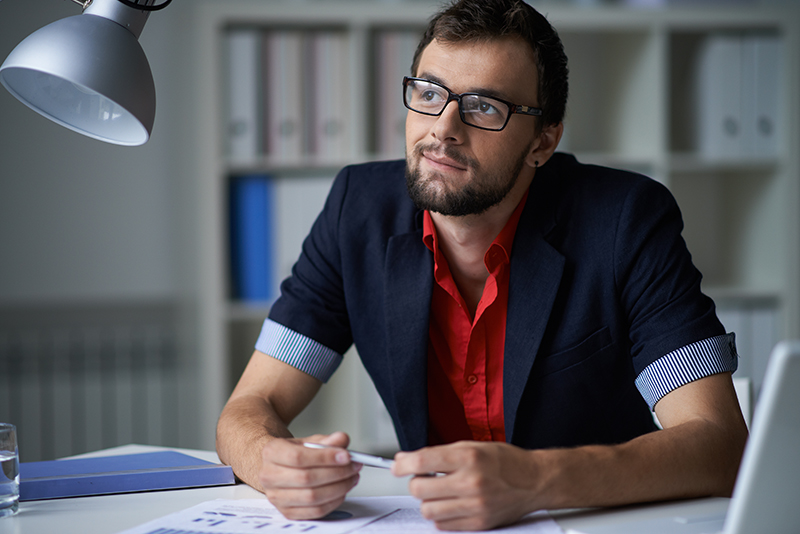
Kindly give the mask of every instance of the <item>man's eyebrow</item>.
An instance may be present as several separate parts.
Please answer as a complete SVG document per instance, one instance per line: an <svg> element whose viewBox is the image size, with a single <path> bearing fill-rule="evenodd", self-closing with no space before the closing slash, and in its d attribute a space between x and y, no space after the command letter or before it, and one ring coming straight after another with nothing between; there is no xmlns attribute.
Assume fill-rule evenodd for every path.
<svg viewBox="0 0 800 534"><path fill-rule="evenodd" d="M487 88L473 88L463 92L470 93L475 93L484 96L491 97L506 101L509 101L508 96L496 90ZM440 77L424 72L418 75L419 78L431 81L447 87L446 83Z"/></svg>

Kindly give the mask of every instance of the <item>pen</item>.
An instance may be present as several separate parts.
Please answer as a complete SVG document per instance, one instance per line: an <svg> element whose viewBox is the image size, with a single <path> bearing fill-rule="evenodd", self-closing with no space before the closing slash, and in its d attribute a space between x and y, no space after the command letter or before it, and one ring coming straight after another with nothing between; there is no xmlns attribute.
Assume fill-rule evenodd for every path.
<svg viewBox="0 0 800 534"><path fill-rule="evenodd" d="M351 461L374 467L390 469L394 462L393 460L365 453L348 450ZM307 448L316 449L334 448L332 446L307 442L302 444Z"/></svg>

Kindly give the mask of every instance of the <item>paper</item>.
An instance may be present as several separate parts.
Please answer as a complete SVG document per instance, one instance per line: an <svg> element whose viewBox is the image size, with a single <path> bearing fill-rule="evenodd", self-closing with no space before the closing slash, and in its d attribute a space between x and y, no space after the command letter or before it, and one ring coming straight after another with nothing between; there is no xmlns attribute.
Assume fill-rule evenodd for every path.
<svg viewBox="0 0 800 534"><path fill-rule="evenodd" d="M358 534L387 534L432 533L441 534L442 531L436 529L434 523L424 518L419 509L419 501L411 497L395 497L373 498L374 499L387 499L397 510L357 530ZM507 527L495 529L490 532L538 534L563 534L563 530L558 525L546 512L542 511L527 515L520 521Z"/></svg>
<svg viewBox="0 0 800 534"><path fill-rule="evenodd" d="M299 533L322 534L343 534L352 532L369 523L396 510L391 500L364 498L348 500L324 520L308 521L294 521L286 519L265 499L221 500L209 501L124 531L118 534L231 534L268 533L295 534Z"/></svg>
<svg viewBox="0 0 800 534"><path fill-rule="evenodd" d="M226 500L209 501L125 531L118 534L232 534L271 533L292 534L305 533L316 534L377 533L381 534L440 533L432 522L422 516L419 509L419 501L409 496L393 497L369 497L349 499L325 520L309 521L294 521L285 519L266 499ZM491 532L539 534L563 534L561 528L543 511L526 516L516 524Z"/></svg>

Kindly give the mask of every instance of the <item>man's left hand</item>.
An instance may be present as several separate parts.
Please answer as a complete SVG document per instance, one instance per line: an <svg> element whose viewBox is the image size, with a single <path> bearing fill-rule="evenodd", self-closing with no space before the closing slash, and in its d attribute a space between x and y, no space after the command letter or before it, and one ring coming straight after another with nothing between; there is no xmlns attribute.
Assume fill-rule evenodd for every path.
<svg viewBox="0 0 800 534"><path fill-rule="evenodd" d="M543 482L534 453L506 443L465 441L447 445L424 448L414 452L397 453L392 471L395 476L417 475L409 482L409 492L421 501L421 512L424 517L435 522L437 528L444 530L483 530L513 523L526 514L537 509L536 500Z"/></svg>

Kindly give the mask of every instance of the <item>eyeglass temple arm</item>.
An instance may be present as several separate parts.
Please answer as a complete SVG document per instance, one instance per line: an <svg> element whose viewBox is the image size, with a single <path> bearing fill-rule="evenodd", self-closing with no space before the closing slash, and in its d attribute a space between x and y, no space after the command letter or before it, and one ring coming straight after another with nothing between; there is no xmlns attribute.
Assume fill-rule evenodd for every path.
<svg viewBox="0 0 800 534"><path fill-rule="evenodd" d="M513 107L513 113L523 114L527 115L542 116L542 109L521 105L517 105Z"/></svg>

